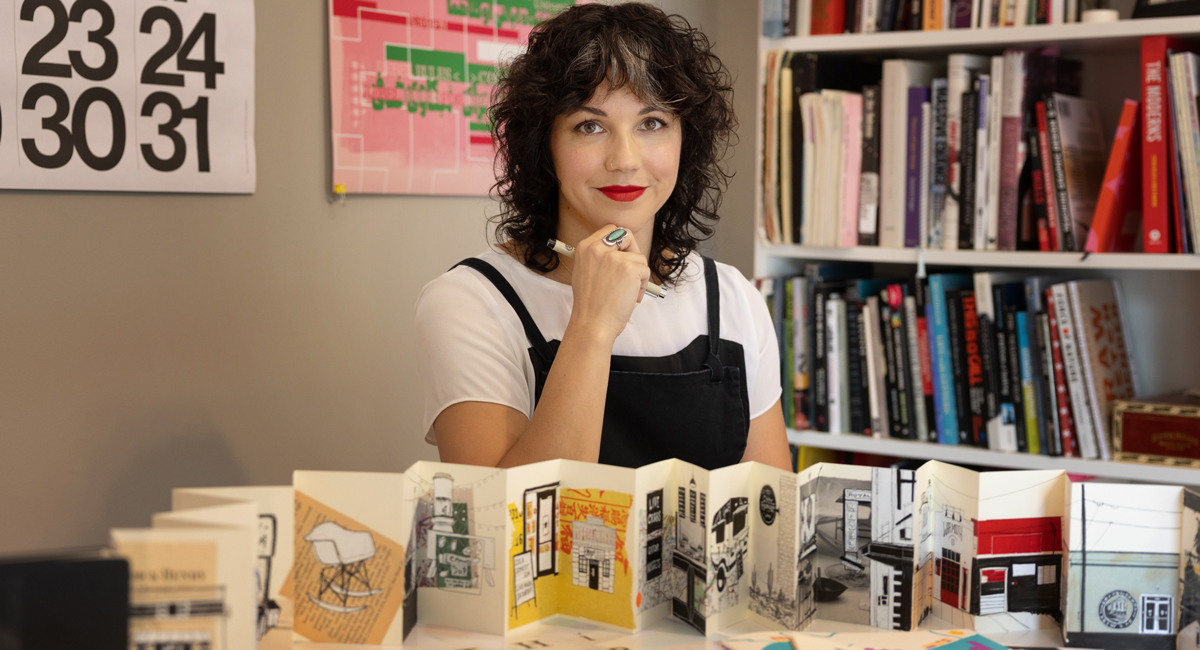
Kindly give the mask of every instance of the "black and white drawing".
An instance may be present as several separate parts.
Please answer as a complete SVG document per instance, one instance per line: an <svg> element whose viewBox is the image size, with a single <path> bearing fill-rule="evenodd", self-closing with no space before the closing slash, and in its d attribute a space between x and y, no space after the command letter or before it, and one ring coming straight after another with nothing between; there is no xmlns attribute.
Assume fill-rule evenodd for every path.
<svg viewBox="0 0 1200 650"><path fill-rule="evenodd" d="M197 586L193 587L138 587L131 595L129 615L133 632L130 645L133 650L221 650L228 647L226 643L226 626L227 612L224 586ZM147 629L134 623L139 620L169 623L155 629Z"/></svg>
<svg viewBox="0 0 1200 650"><path fill-rule="evenodd" d="M738 584L745 574L745 565L749 551L748 547L749 529L748 525L749 499L742 497L736 497L729 500L714 512L710 532L710 547L708 569L714 583L720 611L737 604L738 596Z"/></svg>
<svg viewBox="0 0 1200 650"><path fill-rule="evenodd" d="M270 597L271 590L272 564L275 554L277 527L276 516L269 514L260 514L258 520L258 528L256 540L257 550L256 577L256 592L257 610L256 633L259 640L270 630L278 625L281 609L278 603Z"/></svg>
<svg viewBox="0 0 1200 650"><path fill-rule="evenodd" d="M572 584L612 594L613 590L616 559L617 533L616 528L605 524L603 518L588 515L586 520L572 522L572 548L571 552L572 572Z"/></svg>
<svg viewBox="0 0 1200 650"><path fill-rule="evenodd" d="M314 527L303 539L309 543L318 562L322 565L317 594L305 594L312 603L331 612L351 614L364 610L367 605L360 600L380 594L383 590L372 585L366 563L375 556L376 550L373 537L369 531L352 531L333 521L326 521Z"/></svg>
<svg viewBox="0 0 1200 650"><path fill-rule="evenodd" d="M685 621L703 633L706 632L706 608L707 560L705 556L706 536L705 531L707 503L707 485L698 485L693 475L686 485L678 485L676 507L676 545L672 558L672 568L683 576L672 601L672 612L675 617Z"/></svg>
<svg viewBox="0 0 1200 650"><path fill-rule="evenodd" d="M426 494L426 498L432 496L431 511L425 536L427 558L429 562L426 575L428 585L445 590L479 594L485 581L489 587L495 587L495 538L470 534L470 503L454 501L454 478L450 473L440 472L434 475L432 482L432 494Z"/></svg>

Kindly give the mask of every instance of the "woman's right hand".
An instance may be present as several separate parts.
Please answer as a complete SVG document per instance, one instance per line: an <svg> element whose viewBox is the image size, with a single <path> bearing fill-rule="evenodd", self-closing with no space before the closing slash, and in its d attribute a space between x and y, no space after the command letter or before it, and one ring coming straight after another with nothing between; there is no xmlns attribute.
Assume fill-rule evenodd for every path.
<svg viewBox="0 0 1200 650"><path fill-rule="evenodd" d="M625 237L620 250L603 242L604 237L619 227L609 225L599 229L576 246L571 282L574 302L569 325L593 329L612 343L629 322L634 308L641 301L650 278L650 270L646 258L631 233Z"/></svg>

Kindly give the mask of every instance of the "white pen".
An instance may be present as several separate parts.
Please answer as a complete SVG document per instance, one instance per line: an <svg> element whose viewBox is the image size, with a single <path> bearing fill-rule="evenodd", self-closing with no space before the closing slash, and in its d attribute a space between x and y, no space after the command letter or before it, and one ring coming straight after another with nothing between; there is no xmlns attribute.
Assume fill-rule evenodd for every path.
<svg viewBox="0 0 1200 650"><path fill-rule="evenodd" d="M575 248L556 239L552 239L547 242L548 247L565 256L573 259ZM652 282L647 284L645 294L662 299L666 298L665 293L661 286Z"/></svg>

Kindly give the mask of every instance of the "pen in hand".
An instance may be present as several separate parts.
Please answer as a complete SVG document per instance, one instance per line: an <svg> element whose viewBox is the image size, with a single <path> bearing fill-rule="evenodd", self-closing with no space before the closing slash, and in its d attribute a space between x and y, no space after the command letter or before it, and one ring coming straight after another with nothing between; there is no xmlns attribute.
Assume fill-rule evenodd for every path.
<svg viewBox="0 0 1200 650"><path fill-rule="evenodd" d="M547 242L547 246L558 253L570 258L574 259L574 247L568 245L556 239L552 239ZM665 293L661 286L652 282L647 284L645 294L661 299L666 298Z"/></svg>

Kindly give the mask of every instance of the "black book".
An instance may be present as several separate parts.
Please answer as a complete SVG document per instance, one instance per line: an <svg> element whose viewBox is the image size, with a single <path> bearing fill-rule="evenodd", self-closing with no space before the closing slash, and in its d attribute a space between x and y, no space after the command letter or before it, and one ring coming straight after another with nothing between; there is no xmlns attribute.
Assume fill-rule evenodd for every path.
<svg viewBox="0 0 1200 650"><path fill-rule="evenodd" d="M970 430L970 411L967 401L966 371L964 354L965 342L963 316L963 294L972 294L971 289L950 290L946 294L948 342L949 344L955 403L958 417L958 441L960 445L972 445Z"/></svg>
<svg viewBox="0 0 1200 650"><path fill-rule="evenodd" d="M903 0L878 0L880 4L880 12L878 26L878 31L895 31L896 16L902 5Z"/></svg>
<svg viewBox="0 0 1200 650"><path fill-rule="evenodd" d="M885 370L884 374L886 399L889 419L888 426L888 433L889 437L903 438L907 437L904 432L907 419L901 409L901 402L899 389L897 385L898 367L895 341L891 334L892 309L888 303L886 290L880 293L879 302L881 341L883 345Z"/></svg>
<svg viewBox="0 0 1200 650"><path fill-rule="evenodd" d="M1010 367L1012 356L1009 349L1009 339L1003 310L1004 296L1004 285L993 285L993 311L997 317L993 323L995 347L995 374L998 415L1001 419L1001 427L1016 427L1015 393L1019 390L1019 383L1014 385L1012 381L1013 377ZM1023 450L1024 442L1017 440L1017 450Z"/></svg>
<svg viewBox="0 0 1200 650"><path fill-rule="evenodd" d="M1034 371L1041 377L1040 392L1040 397L1046 405L1046 412L1042 422L1045 430L1045 437L1044 448L1050 456L1063 456L1062 443L1057 424L1057 411L1055 404L1053 367L1049 338L1048 314L1041 312L1036 314L1037 344L1039 350L1041 362Z"/></svg>
<svg viewBox="0 0 1200 650"><path fill-rule="evenodd" d="M809 384L808 388L801 391L807 401L809 422L813 430L827 431L828 420L827 415L827 367L821 366L820 382L817 374L818 366L818 354L821 354L820 361L824 362L825 325L823 296L818 310L817 300L818 288L824 283L856 277L867 277L873 269L869 264L847 263L812 263L805 266L804 273L807 283L807 294L805 298L808 316ZM818 428L817 409L818 387L821 392L822 403L825 408L825 429ZM823 346L818 350L818 340ZM825 297L830 293L826 290Z"/></svg>
<svg viewBox="0 0 1200 650"><path fill-rule="evenodd" d="M1049 148L1051 158L1050 165L1056 197L1055 204L1059 233L1062 243L1062 251L1076 251L1075 241L1074 224L1070 209L1063 150L1061 144L1060 129L1056 103L1052 94L1047 94L1044 100Z"/></svg>
<svg viewBox="0 0 1200 650"><path fill-rule="evenodd" d="M990 436L993 432L987 430L987 423L999 416L998 375L997 358L998 354L997 345L997 329L992 317L976 313L979 324L979 349L983 375L984 403L984 429ZM989 440L989 445L994 445L997 441Z"/></svg>
<svg viewBox="0 0 1200 650"><path fill-rule="evenodd" d="M933 352L930 337L930 326L928 312L928 299L929 293L928 280L924 278L918 278L915 283L915 293L918 323L919 346L923 343L927 348L927 355L932 356ZM933 390L934 377L932 377L932 367L928 369L930 375L926 381L925 377L926 371L922 371L923 380L921 389L925 402L925 410L930 441L936 442L938 437L937 432L937 423L938 415Z"/></svg>
<svg viewBox="0 0 1200 650"><path fill-rule="evenodd" d="M1024 311L1024 285L1020 282L1010 282L1001 286L1002 301L996 304L996 309L1002 314L1007 357L1008 380L1012 390L1012 404L1018 451L1029 452L1025 422L1025 417L1020 370L1020 351L1016 316L1017 312Z"/></svg>
<svg viewBox="0 0 1200 650"><path fill-rule="evenodd" d="M849 353L849 385L850 415L849 430L862 435L869 426L868 386L867 382L866 357L867 349L861 300L852 301L848 299L846 303L847 307L847 345Z"/></svg>
<svg viewBox="0 0 1200 650"><path fill-rule="evenodd" d="M1040 153L1037 127L1031 125L1026 131L1027 150L1025 167L1021 180L1024 181L1028 177L1028 190L1031 196L1036 225L1035 232L1039 238L1042 232L1049 236L1049 216L1045 190L1045 169ZM1018 237L1018 244L1019 248L1022 238ZM1021 194L1019 186L1019 198Z"/></svg>
<svg viewBox="0 0 1200 650"><path fill-rule="evenodd" d="M913 419L915 412L915 406L913 401L916 397L912 383L911 357L907 333L908 325L903 302L904 297L909 293L906 285L890 285L887 291L890 311L891 338L895 349L896 365L896 381L901 418L901 438L917 439L917 426Z"/></svg>
<svg viewBox="0 0 1200 650"><path fill-rule="evenodd" d="M980 337L981 331L974 292L967 291L962 294L963 351L967 397L966 401L969 409L969 427L968 432L973 445L986 448L988 444L986 426L985 411L986 394L981 349L983 343Z"/></svg>
<svg viewBox="0 0 1200 650"><path fill-rule="evenodd" d="M878 216L880 184L880 85L870 85L862 88L863 102L862 141L862 161L860 185L860 219L858 241L859 246L874 246L878 244Z"/></svg>
<svg viewBox="0 0 1200 650"><path fill-rule="evenodd" d="M923 8L923 4L922 0L908 0L909 7L907 29L911 31L921 31L923 27L923 18L922 14Z"/></svg>
<svg viewBox="0 0 1200 650"><path fill-rule="evenodd" d="M960 167L960 178L958 246L959 250L969 250L974 248L974 219L976 188L976 177L975 173L976 163L978 116L978 92L975 88L978 82L978 75L972 72L972 83L969 90L962 94L961 143L959 155Z"/></svg>

